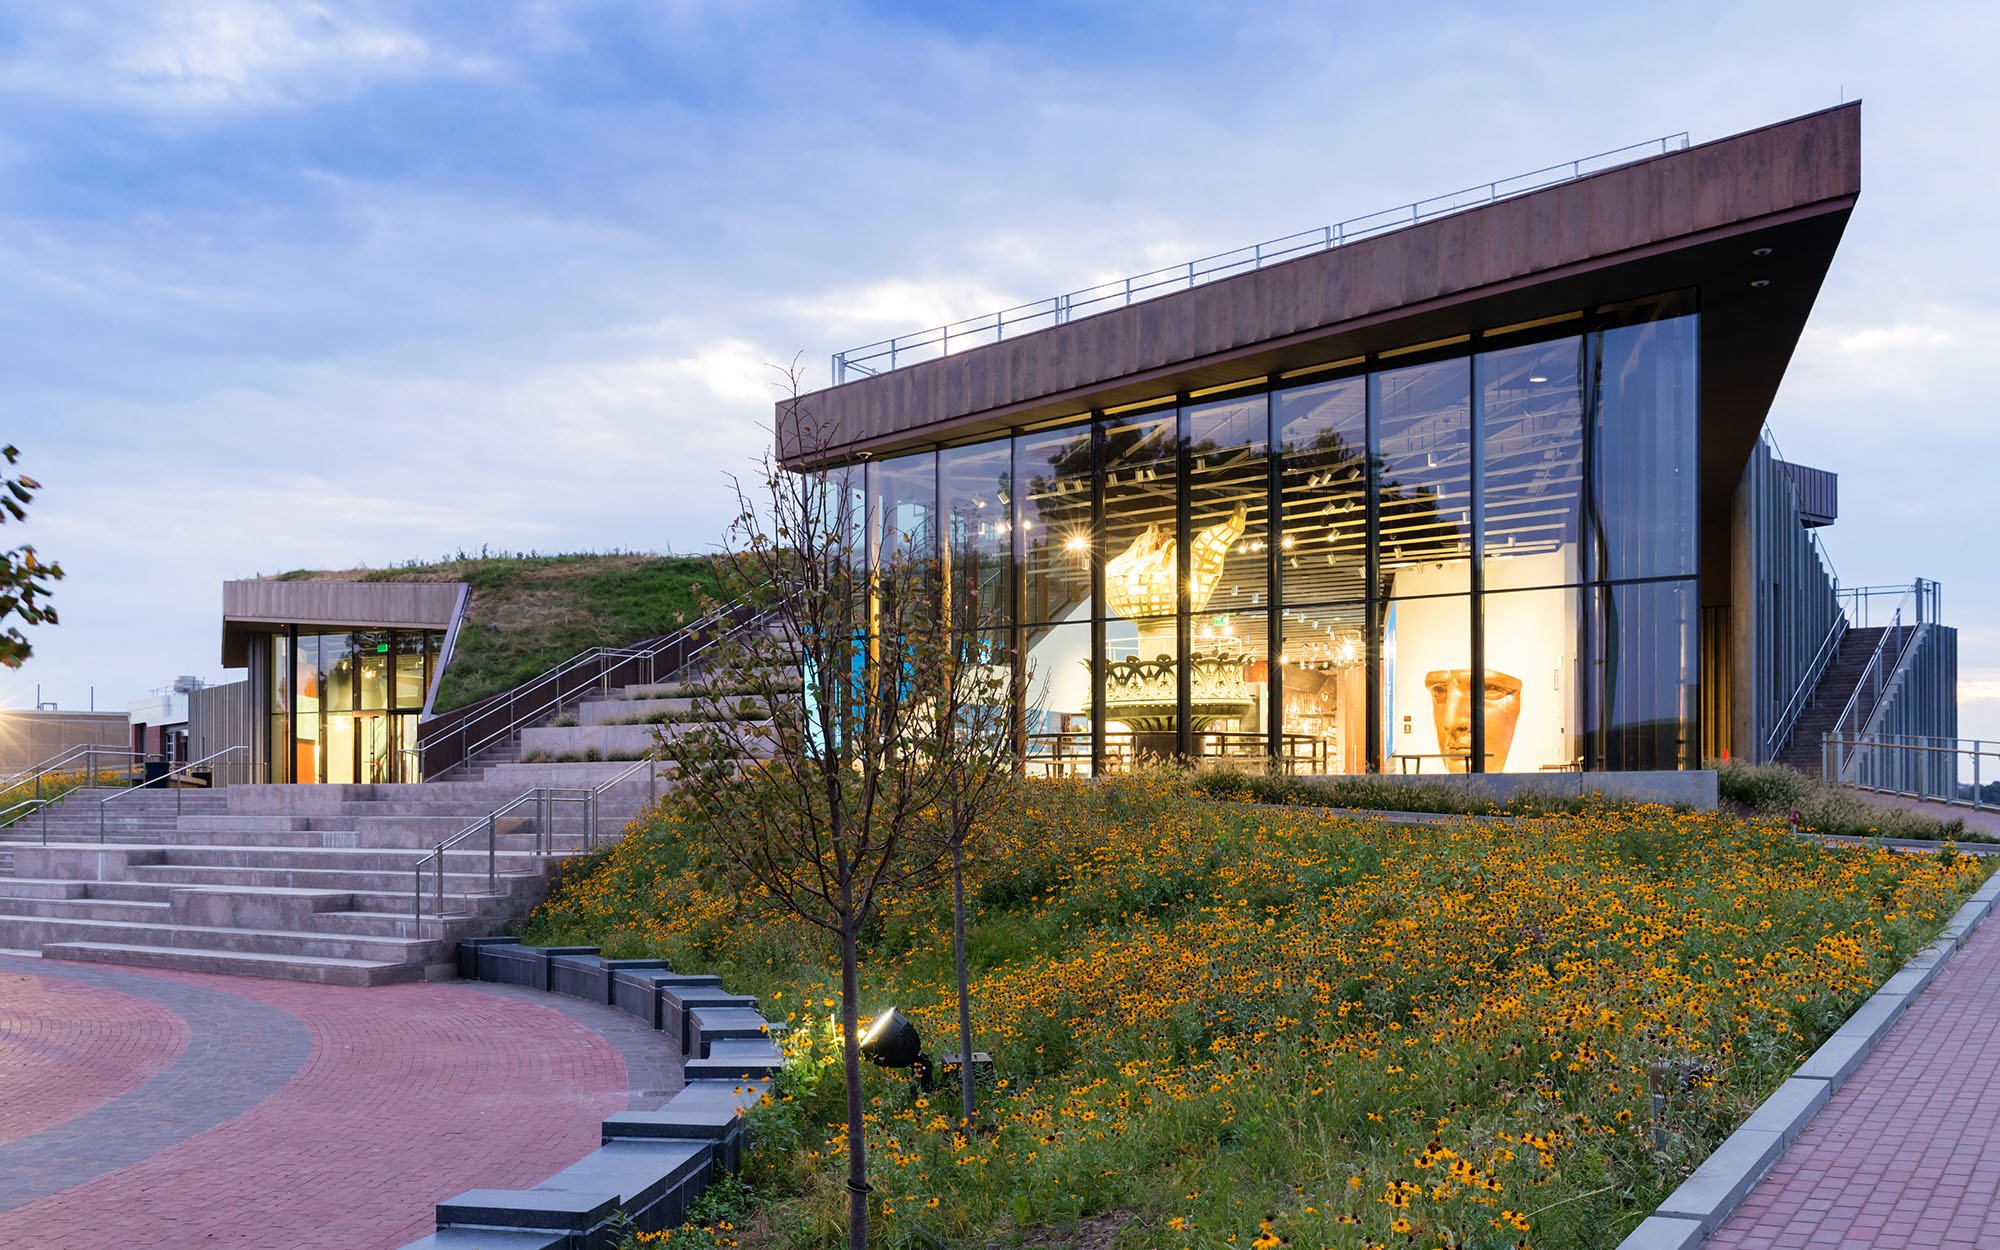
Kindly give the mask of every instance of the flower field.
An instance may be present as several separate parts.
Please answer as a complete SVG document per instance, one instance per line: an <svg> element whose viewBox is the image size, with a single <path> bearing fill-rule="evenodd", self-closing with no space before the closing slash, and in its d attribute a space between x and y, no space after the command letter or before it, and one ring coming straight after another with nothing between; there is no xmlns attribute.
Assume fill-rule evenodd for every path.
<svg viewBox="0 0 2000 1250"><path fill-rule="evenodd" d="M1931 935L1986 871L1972 858L1809 845L1775 825L1643 808L1517 821L1469 818L1410 828L1323 811L1211 802L1167 774L1105 783L1022 782L973 845L975 1044L997 1060L977 1129L957 1125L955 1088L919 1095L900 1072L867 1071L878 1246L1067 1245L1072 1221L1117 1247L1579 1247L1615 1245L1856 1003ZM834 966L814 935L771 911L703 852L700 831L663 808L615 847L569 872L531 923L530 941L598 941L615 955L656 954L759 995L796 1059L772 1105L758 1109L750 1207L711 1229L676 1231L671 1244L838 1245L843 1230ZM883 914L862 968L866 1004L909 1013L934 1054L955 1049L947 898L944 889L902 893Z"/></svg>

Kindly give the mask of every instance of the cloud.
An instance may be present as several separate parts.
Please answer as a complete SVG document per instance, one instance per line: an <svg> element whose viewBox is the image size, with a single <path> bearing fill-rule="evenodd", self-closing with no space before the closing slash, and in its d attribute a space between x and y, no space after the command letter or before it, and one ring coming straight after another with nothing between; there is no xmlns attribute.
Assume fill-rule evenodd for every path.
<svg viewBox="0 0 2000 1250"><path fill-rule="evenodd" d="M379 79L442 73L484 73L494 68L488 60L445 53L416 33L368 15L364 5L293 0L141 0L100 6L31 6L15 55L0 63L0 88L74 104L109 106L154 115L191 116L222 110L296 107L326 96L350 92Z"/></svg>

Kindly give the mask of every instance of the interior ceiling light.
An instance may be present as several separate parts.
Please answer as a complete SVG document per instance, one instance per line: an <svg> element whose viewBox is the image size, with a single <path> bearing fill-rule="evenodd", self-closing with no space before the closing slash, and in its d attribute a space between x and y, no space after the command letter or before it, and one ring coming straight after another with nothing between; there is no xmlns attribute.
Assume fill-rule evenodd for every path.
<svg viewBox="0 0 2000 1250"><path fill-rule="evenodd" d="M1750 284L1752 288L1759 289L1766 288L1771 284L1769 279L1761 279L1752 280Z"/></svg>
<svg viewBox="0 0 2000 1250"><path fill-rule="evenodd" d="M1755 248L1751 253L1755 257L1766 257L1772 254L1773 249L1767 246Z"/></svg>
<svg viewBox="0 0 2000 1250"><path fill-rule="evenodd" d="M1532 375L1527 380L1531 383L1538 384L1548 382L1548 377L1541 375Z"/></svg>

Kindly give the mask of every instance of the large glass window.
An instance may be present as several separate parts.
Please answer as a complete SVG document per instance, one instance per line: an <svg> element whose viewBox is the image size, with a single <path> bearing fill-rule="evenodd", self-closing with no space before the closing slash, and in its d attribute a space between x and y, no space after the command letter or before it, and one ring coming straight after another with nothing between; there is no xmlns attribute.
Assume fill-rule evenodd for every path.
<svg viewBox="0 0 2000 1250"><path fill-rule="evenodd" d="M1149 756L1186 756L1196 763L1268 758L1298 773L1522 771L1690 766L1694 745L1698 325L1681 296L1569 318L1586 331L1532 342L1518 333L1487 350L1347 362L1290 385L1281 380L939 452L868 468L870 509L903 519L870 532L878 553L938 507L947 565L1033 679L1022 686L1030 772L1118 769Z"/></svg>
<svg viewBox="0 0 2000 1250"><path fill-rule="evenodd" d="M1572 585L1579 580L1578 542L1581 529L1583 438L1582 338L1571 338L1484 353L1477 360L1481 422L1483 429L1483 540L1487 588Z"/></svg>
<svg viewBox="0 0 2000 1250"><path fill-rule="evenodd" d="M269 716L271 780L305 783L418 781L413 753L418 716L425 702L440 635L434 631L373 631L298 634L295 644L282 635L272 641L272 709Z"/></svg>
<svg viewBox="0 0 2000 1250"><path fill-rule="evenodd" d="M1008 586L1011 557L1013 502L1011 444L1004 441L947 449L940 454L940 467L945 529L945 555L950 567L950 584L953 595L971 594L975 607L973 619L987 625L1005 623L1009 617Z"/></svg>
<svg viewBox="0 0 2000 1250"><path fill-rule="evenodd" d="M1022 599L1018 611L1022 624L1087 619L1091 613L1092 541L1092 436L1088 425L1021 435L1016 441L1015 460L1020 479L1019 525L1023 567Z"/></svg>
<svg viewBox="0 0 2000 1250"><path fill-rule="evenodd" d="M1591 491L1599 551L1598 578L1608 581L1697 573L1698 458L1697 319L1691 315L1606 329L1601 335Z"/></svg>

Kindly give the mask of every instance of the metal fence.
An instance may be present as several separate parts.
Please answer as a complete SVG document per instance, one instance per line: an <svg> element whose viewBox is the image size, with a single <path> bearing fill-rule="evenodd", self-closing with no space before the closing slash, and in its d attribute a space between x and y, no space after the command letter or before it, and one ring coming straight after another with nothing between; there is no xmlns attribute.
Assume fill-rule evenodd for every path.
<svg viewBox="0 0 2000 1250"><path fill-rule="evenodd" d="M1680 132L1354 218L978 316L833 353L832 380L837 386L855 376L870 376L1053 326L1299 257L1588 176L1621 165L1688 147L1688 134Z"/></svg>
<svg viewBox="0 0 2000 1250"><path fill-rule="evenodd" d="M1844 735L1829 733L1824 740L1823 774L1853 788L1982 810L2000 809L2000 742L1900 734Z"/></svg>

